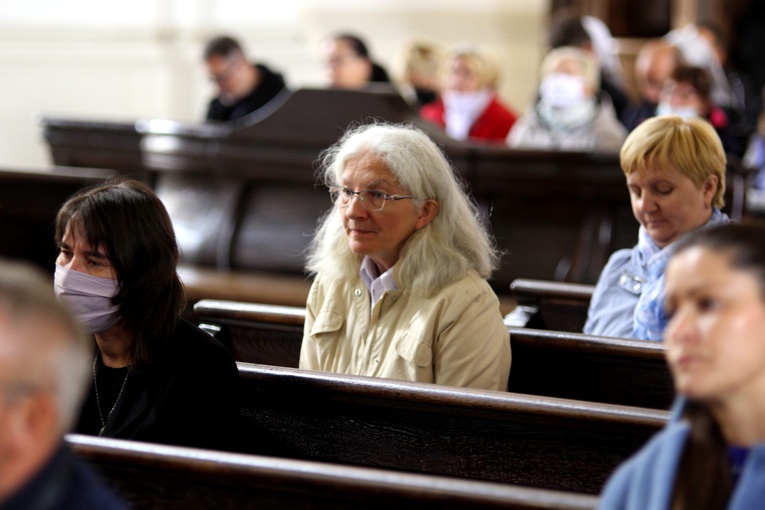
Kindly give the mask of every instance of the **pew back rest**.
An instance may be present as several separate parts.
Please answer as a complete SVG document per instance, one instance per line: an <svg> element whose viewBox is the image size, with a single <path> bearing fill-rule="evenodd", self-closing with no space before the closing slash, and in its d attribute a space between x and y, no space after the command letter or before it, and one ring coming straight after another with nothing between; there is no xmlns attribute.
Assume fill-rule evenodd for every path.
<svg viewBox="0 0 765 510"><path fill-rule="evenodd" d="M667 413L662 411L490 391L459 388L386 379L334 374L244 363L240 363L240 408L254 434L266 434L286 452L299 458L454 476L543 488L596 494L615 467L643 445L666 421Z"/></svg>
<svg viewBox="0 0 765 510"><path fill-rule="evenodd" d="M418 510L424 507L435 507L452 510L463 509L498 508L521 510L594 510L599 499L593 496L418 474L409 474L382 470L168 446L71 434L65 440L75 453L95 467L116 490L136 509L165 508L184 510L214 508L220 510L239 510L246 508L269 510L326 508L355 510L359 508L382 509L396 508Z"/></svg>
<svg viewBox="0 0 765 510"><path fill-rule="evenodd" d="M517 326L560 331L581 332L585 323L590 300L595 287L594 285L578 284L541 280L518 278L513 281L510 286L510 293L516 300L519 306L506 319L506 323Z"/></svg>
<svg viewBox="0 0 765 510"><path fill-rule="evenodd" d="M672 380L664 358L664 347L661 343L511 327L509 331L513 354L513 363L508 383L509 390L513 392L667 410L674 396ZM305 312L304 308L209 300L202 300L195 305L196 316L203 328L208 330L226 346L237 360L241 361L296 368L298 364Z"/></svg>
<svg viewBox="0 0 765 510"><path fill-rule="evenodd" d="M57 250L54 239L54 230L55 218L59 208L71 195L86 187L102 183L108 178L114 175L114 171L86 168L54 167L56 168L28 168L24 169L4 168L0 170L0 256L28 261L52 273Z"/></svg>

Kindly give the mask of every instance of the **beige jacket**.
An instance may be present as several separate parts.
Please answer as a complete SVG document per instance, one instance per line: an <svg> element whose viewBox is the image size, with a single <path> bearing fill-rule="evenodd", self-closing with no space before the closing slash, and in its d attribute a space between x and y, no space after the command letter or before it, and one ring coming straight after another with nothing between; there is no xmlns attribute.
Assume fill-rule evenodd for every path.
<svg viewBox="0 0 765 510"><path fill-rule="evenodd" d="M506 390L511 362L511 353L508 331L502 320L497 297L486 281L474 271L463 278L448 285L431 298L415 298L397 281L398 291L385 293L370 313L371 299L368 289L360 277L352 281L328 281L318 275L308 295L305 326L299 366L303 369L495 390Z"/></svg>

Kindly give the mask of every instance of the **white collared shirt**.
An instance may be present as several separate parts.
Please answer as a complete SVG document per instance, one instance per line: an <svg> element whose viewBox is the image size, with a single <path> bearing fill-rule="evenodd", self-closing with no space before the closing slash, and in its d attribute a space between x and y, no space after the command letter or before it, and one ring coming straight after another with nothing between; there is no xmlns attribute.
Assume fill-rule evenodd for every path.
<svg viewBox="0 0 765 510"><path fill-rule="evenodd" d="M362 261L360 269L360 275L363 281L369 290L371 295L371 301L370 314L381 297L387 292L398 290L393 275L393 266L382 274L379 274L379 270L377 266L371 258L365 256Z"/></svg>

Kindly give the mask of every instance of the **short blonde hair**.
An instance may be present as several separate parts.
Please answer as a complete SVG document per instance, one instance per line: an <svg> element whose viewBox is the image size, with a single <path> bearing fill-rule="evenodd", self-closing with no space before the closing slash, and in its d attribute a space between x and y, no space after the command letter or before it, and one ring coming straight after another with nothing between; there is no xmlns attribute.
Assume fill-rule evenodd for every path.
<svg viewBox="0 0 765 510"><path fill-rule="evenodd" d="M576 63L582 71L581 75L591 87L595 94L600 88L600 68L596 57L590 53L575 47L565 46L550 51L545 57L540 68L540 79L543 79L550 74L564 61L572 61Z"/></svg>
<svg viewBox="0 0 765 510"><path fill-rule="evenodd" d="M726 164L726 156L720 139L713 127L706 120L695 118L686 119L675 115L664 115L647 119L631 132L623 144L620 154L620 164L625 175L629 175L636 171L641 172L650 166L661 168L670 167L678 169L700 187L712 174L718 177L718 185L711 204L721 209L724 203Z"/></svg>
<svg viewBox="0 0 765 510"><path fill-rule="evenodd" d="M459 43L448 48L444 56L441 67L441 78L445 77L449 70L449 63L453 60L458 59L463 61L483 86L495 88L499 80L499 73L497 65L493 60L486 52L474 45L463 43Z"/></svg>

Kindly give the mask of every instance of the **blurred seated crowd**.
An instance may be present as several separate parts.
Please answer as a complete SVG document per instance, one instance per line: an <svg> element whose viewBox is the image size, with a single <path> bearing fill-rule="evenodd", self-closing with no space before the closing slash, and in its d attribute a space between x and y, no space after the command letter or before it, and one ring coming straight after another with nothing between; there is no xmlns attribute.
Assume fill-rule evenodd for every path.
<svg viewBox="0 0 765 510"><path fill-rule="evenodd" d="M754 182L753 200L760 200L765 208L765 122L758 120L762 104L761 93L753 84L756 80L732 65L725 31L713 23L690 24L643 43L636 56L632 73L625 73L618 55L617 42L604 22L592 16L580 16L564 9L550 21L547 31L547 51L541 62L535 90L530 91L527 105L513 105L501 96L498 60L487 49L463 40L449 45L427 40L410 40L402 51L401 69L390 73L373 55L372 48L361 36L347 31L328 35L319 47L327 87L354 90L395 90L419 111L422 119L443 130L451 138L477 143L503 144L521 149L617 152L629 133L648 118L667 113L708 120L721 139L727 155L742 159L747 166L764 169ZM207 74L218 90L207 111L207 121L232 121L250 114L290 90L282 74L248 58L242 46L233 38L225 36L210 40L203 54ZM634 78L634 84L627 83L627 74Z"/></svg>

